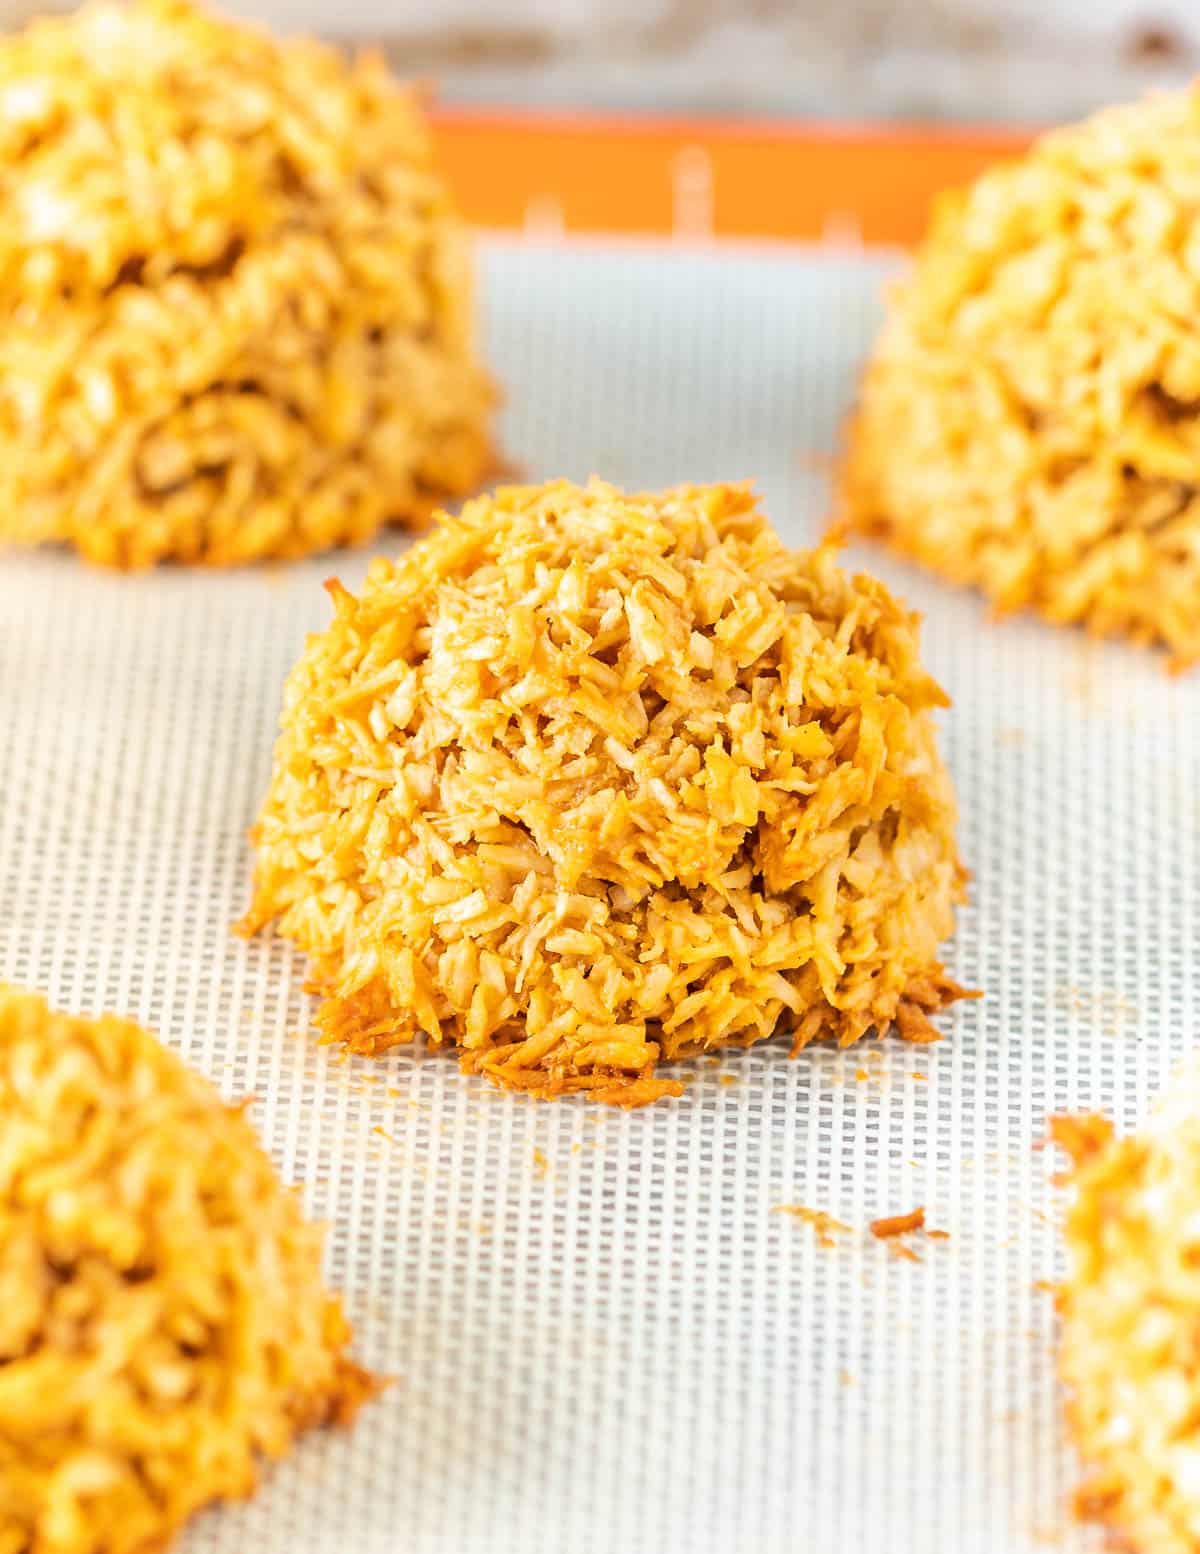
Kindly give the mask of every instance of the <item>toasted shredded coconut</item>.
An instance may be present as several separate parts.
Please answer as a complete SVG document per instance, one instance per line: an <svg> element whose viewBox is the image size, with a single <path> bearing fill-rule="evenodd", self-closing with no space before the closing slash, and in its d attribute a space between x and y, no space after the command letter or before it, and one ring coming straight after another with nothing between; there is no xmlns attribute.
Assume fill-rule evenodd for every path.
<svg viewBox="0 0 1200 1554"><path fill-rule="evenodd" d="M798 1219L813 1228L818 1244L824 1248L831 1248L836 1246L836 1233L849 1233L851 1227L835 1218L826 1211L814 1209L800 1204L782 1204L777 1206L777 1211Z"/></svg>
<svg viewBox="0 0 1200 1554"><path fill-rule="evenodd" d="M335 51L304 40L277 42L255 29L214 19L178 0L91 4L68 18L40 20L0 44L0 541L68 540L94 561L133 568L167 558L216 564L305 553L366 538L388 520L423 521L437 500L474 489L491 463L489 419L494 391L474 358L465 236L435 169L419 103L371 56L348 64Z"/></svg>
<svg viewBox="0 0 1200 1554"><path fill-rule="evenodd" d="M680 1092L679 1081L655 1074L659 1061L790 1033L794 1051L823 1036L849 1045L873 1028L921 1041L934 1034L927 1015L961 993L936 960L964 883L954 844L954 801L929 714L947 700L919 662L914 619L874 580L843 575L828 550L795 554L782 545L743 486L714 486L630 497L599 481L584 489L562 482L480 498L395 562L375 561L360 598L333 583L334 621L310 642L288 683L273 778L255 833L258 854L249 931L273 920L309 954L325 1035L368 1054L425 1036L461 1047L464 1063L504 1085L546 1095L581 1090L625 1106Z"/></svg>
<svg viewBox="0 0 1200 1554"><path fill-rule="evenodd" d="M303 1221L296 1196L282 1189L241 1108L224 1106L209 1085L135 1025L111 1017L89 1020L50 1012L40 998L0 986L0 1549L6 1554L136 1554L160 1546L192 1513L212 1500L251 1492L261 1459L281 1456L299 1431L329 1421L347 1421L374 1384L345 1356L350 1334L339 1304L321 1287L321 1231Z"/></svg>
<svg viewBox="0 0 1200 1554"><path fill-rule="evenodd" d="M909 1212L876 1219L869 1224L870 1233L878 1239L887 1239L923 1229L925 1221L925 1208L921 1206Z"/></svg>
<svg viewBox="0 0 1200 1554"><path fill-rule="evenodd" d="M1101 1519L1141 1554L1194 1554L1200 1534L1200 1120L1194 1071L1178 1078L1165 1107L1141 1135L1117 1138L1107 1120L1095 1117L1054 1119L1053 1138L1071 1156L1071 1201L1066 1222L1068 1270L1058 1295L1062 1327L1060 1366L1067 1393L1068 1420L1089 1477L1078 1499L1083 1513Z"/></svg>
<svg viewBox="0 0 1200 1554"><path fill-rule="evenodd" d="M1194 330L1200 295L1193 215L1200 170L1200 91L1192 90L1114 109L1041 139L1026 157L988 172L967 193L944 196L910 278L898 289L863 386L842 480L843 518L856 530L876 534L950 578L982 588L1002 610L1030 607L1049 619L1166 647L1178 667L1200 658L1200 361Z"/></svg>

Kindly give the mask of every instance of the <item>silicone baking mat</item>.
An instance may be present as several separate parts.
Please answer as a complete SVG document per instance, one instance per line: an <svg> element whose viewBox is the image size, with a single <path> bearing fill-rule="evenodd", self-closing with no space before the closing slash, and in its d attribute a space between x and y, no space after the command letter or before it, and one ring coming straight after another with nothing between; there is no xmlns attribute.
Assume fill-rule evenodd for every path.
<svg viewBox="0 0 1200 1554"><path fill-rule="evenodd" d="M354 587L364 555L222 575L103 576L64 554L5 555L0 570L0 973L76 1009L129 1011L233 1095L256 1094L255 1117L279 1166L330 1225L329 1276L344 1291L365 1361L398 1379L350 1432L308 1439L248 1504L205 1514L182 1544L188 1554L484 1554L990 1553L1093 1546L1064 1509L1075 1470L1062 1444L1053 1371L1054 1194L1052 1153L1037 1149L1049 1111L1096 1106L1133 1125L1196 1031L1200 680L1170 680L1148 655L1023 622L992 625L982 604L876 554L856 554L926 613L925 654L956 703L942 722L974 885L949 957L952 973L988 994L945 1017L946 1040L929 1049L888 1042L789 1058L780 1044L689 1066L684 1098L634 1113L501 1095L436 1053L348 1063L313 1040L300 960L279 941L240 942L228 929L247 901L248 828L267 774L282 679L305 637L330 615L320 582L334 570ZM484 245L481 282L490 356L507 389L504 442L532 477L597 472L630 486L753 475L783 536L800 545L816 537L826 497L819 457L830 453L895 260L879 254L494 239ZM913 1240L910 1262L866 1233L870 1218L922 1206L948 1241ZM826 1211L850 1227L827 1248L784 1204Z"/></svg>

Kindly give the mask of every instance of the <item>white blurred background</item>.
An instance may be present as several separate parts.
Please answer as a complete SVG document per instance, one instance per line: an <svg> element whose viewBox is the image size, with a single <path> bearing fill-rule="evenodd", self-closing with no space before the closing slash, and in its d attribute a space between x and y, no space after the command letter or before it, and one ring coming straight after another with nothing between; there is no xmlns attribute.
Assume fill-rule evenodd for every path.
<svg viewBox="0 0 1200 1554"><path fill-rule="evenodd" d="M1200 72L1200 0L226 0L225 8L285 28L384 42L404 73L435 77L448 101L837 118L1036 123L1065 118L1158 84L1177 84ZM0 19L13 26L38 9L68 9L68 4L0 0Z"/></svg>

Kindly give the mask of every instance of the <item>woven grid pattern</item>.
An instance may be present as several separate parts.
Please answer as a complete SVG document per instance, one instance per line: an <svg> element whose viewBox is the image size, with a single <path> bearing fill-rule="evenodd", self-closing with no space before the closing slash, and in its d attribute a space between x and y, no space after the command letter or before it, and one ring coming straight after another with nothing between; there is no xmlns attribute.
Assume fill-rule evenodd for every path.
<svg viewBox="0 0 1200 1554"><path fill-rule="evenodd" d="M312 1040L299 958L280 942L241 943L228 930L247 900L247 828L266 780L281 682L306 633L328 619L322 577L361 578L363 556L229 575L102 576L48 553L3 561L0 589L0 973L80 1010L119 1009L146 1022L229 1093L260 1096L255 1115L280 1166L330 1224L329 1275L345 1293L365 1361L401 1378L349 1435L308 1440L250 1504L205 1515L183 1542L188 1554L404 1550L411 1554L760 1554L1025 1550L1092 1546L1061 1510L1073 1471L1061 1447L1053 1379L1051 1299L1034 1284L1054 1273L1052 1157L1036 1150L1049 1110L1097 1106L1133 1124L1193 1036L1200 920L1200 681L1170 681L1148 656L1024 623L992 626L982 606L878 555L858 556L926 612L925 657L956 699L943 733L963 808L962 849L976 876L949 970L989 996L944 1018L950 1039L927 1050L891 1043L789 1059L775 1046L695 1065L685 1098L633 1114L498 1094L442 1056L396 1053L377 1065L344 1061ZM756 475L775 524L795 544L815 537L824 497L814 454L828 453L875 323L886 259L580 246L566 250L490 241L483 257L490 354L509 390L506 443L532 476L602 474L628 486ZM864 1234L868 1219L920 1205L952 1236L907 1262ZM782 1204L822 1208L855 1228L827 1249Z"/></svg>

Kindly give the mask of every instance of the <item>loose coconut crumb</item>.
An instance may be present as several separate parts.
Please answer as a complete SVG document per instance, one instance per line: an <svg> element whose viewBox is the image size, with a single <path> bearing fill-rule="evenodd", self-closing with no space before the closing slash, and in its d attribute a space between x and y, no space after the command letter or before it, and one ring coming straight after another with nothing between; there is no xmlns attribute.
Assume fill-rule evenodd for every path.
<svg viewBox="0 0 1200 1554"><path fill-rule="evenodd" d="M1004 611L1030 607L1048 619L1165 647L1178 668L1200 658L1200 361L1193 322L1200 304L1193 215L1200 172L1200 91L1195 89L1109 110L1041 139L1027 156L989 171L967 192L944 196L911 275L893 294L889 316L864 380L842 476L842 517L852 529L877 536L955 581L979 587Z"/></svg>
<svg viewBox="0 0 1200 1554"><path fill-rule="evenodd" d="M893 1256L910 1261L920 1261L918 1254L909 1246L896 1239L911 1233L924 1231L926 1239L933 1241L945 1241L950 1239L948 1231L936 1229L925 1230L925 1211L922 1206L908 1213L876 1219L867 1227L872 1236L887 1243L888 1249ZM793 1216L813 1226L819 1243L823 1247L833 1247L836 1243L833 1232L851 1232L851 1227L835 1219L824 1211L816 1210L800 1205L779 1205L777 1210Z"/></svg>
<svg viewBox="0 0 1200 1554"><path fill-rule="evenodd" d="M579 1091L627 1107L681 1092L658 1063L788 1032L795 1052L821 1037L850 1045L872 1029L923 1042L937 1035L928 1017L962 993L936 958L964 886L954 839L955 805L930 714L947 699L919 662L915 621L876 580L841 573L828 550L798 554L783 547L745 487L713 485L631 497L604 483L507 488L472 503L395 562L375 561L360 597L333 583L334 621L310 641L288 682L272 780L254 835L258 854L248 932L273 920L309 954L324 1034L360 1053L381 1053L422 1033L501 1085L546 1097Z"/></svg>
<svg viewBox="0 0 1200 1554"><path fill-rule="evenodd" d="M850 1233L851 1227L837 1219L825 1211L798 1204L783 1204L777 1206L777 1211L798 1219L812 1227L815 1233L818 1244L824 1248L831 1248L837 1245L836 1237L837 1233Z"/></svg>
<svg viewBox="0 0 1200 1554"><path fill-rule="evenodd" d="M215 1499L246 1495L254 1488L262 1459L280 1457L302 1430L329 1422L347 1423L375 1383L346 1356L351 1333L337 1301L325 1293L320 1274L322 1232L302 1219L297 1197L281 1187L241 1108L224 1106L211 1087L136 1025L108 1016L94 1021L51 1012L39 997L0 986L0 1549L6 1554L137 1554L162 1545L192 1513Z"/></svg>
<svg viewBox="0 0 1200 1554"><path fill-rule="evenodd" d="M920 1206L909 1212L880 1218L871 1222L868 1228L873 1237L886 1243L890 1255L901 1260L918 1262L922 1260L915 1249L900 1238L914 1233L923 1232L926 1240L937 1241L950 1239L948 1233L942 1230L925 1230L925 1207Z"/></svg>
<svg viewBox="0 0 1200 1554"><path fill-rule="evenodd" d="M923 1229L925 1224L925 1210L922 1205L909 1212L875 1219L869 1225L870 1234L877 1239L885 1240Z"/></svg>
<svg viewBox="0 0 1200 1554"><path fill-rule="evenodd" d="M1193 1554L1200 1540L1200 1121L1194 1072L1181 1078L1150 1125L1139 1135L1119 1139L1108 1121L1097 1117L1055 1118L1052 1136L1071 1158L1070 1200L1065 1229L1069 1268L1058 1294L1062 1333L1059 1363L1067 1394L1067 1419L1089 1476L1077 1499L1082 1513L1101 1520L1142 1554Z"/></svg>

